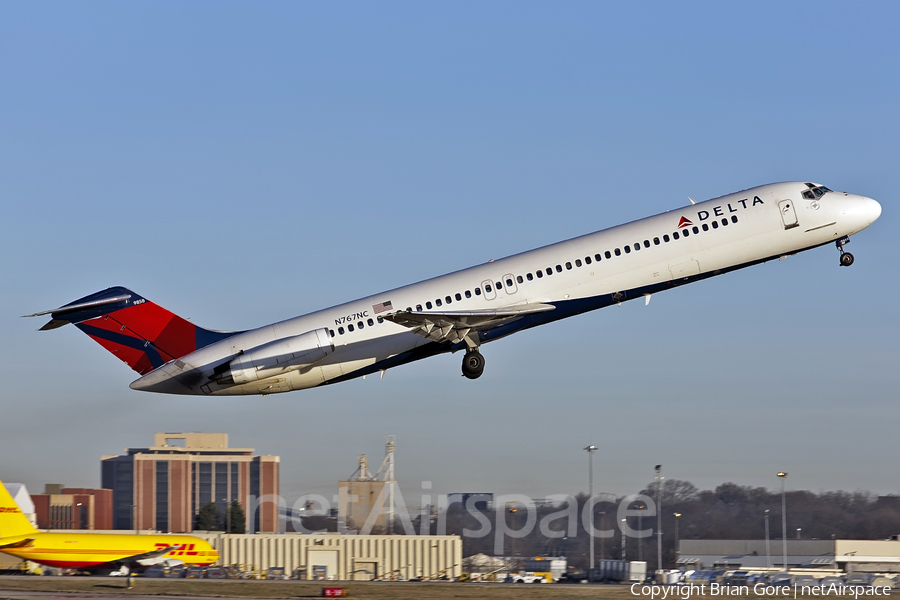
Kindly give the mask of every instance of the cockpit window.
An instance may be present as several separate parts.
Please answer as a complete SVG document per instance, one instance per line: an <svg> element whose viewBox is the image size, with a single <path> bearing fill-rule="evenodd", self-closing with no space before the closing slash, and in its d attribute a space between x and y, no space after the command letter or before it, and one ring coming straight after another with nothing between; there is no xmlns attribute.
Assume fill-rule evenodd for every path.
<svg viewBox="0 0 900 600"><path fill-rule="evenodd" d="M806 199L810 199L810 200L822 197L825 193L833 191L828 188L824 186L815 186L811 183L807 183L807 186L811 189L803 191L802 196Z"/></svg>

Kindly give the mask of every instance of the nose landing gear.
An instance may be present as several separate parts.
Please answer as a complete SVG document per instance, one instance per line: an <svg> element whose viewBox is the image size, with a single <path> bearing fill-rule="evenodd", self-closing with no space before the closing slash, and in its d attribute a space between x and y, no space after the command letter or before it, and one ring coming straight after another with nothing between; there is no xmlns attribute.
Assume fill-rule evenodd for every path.
<svg viewBox="0 0 900 600"><path fill-rule="evenodd" d="M854 256L850 253L844 251L843 247L850 242L849 236L846 236L836 241L836 246L840 252L840 265L843 266L848 267L853 264L854 260Z"/></svg>
<svg viewBox="0 0 900 600"><path fill-rule="evenodd" d="M485 363L484 357L478 351L476 347L475 349L471 349L466 352L462 362L462 375L469 379L476 379L482 375L484 369Z"/></svg>

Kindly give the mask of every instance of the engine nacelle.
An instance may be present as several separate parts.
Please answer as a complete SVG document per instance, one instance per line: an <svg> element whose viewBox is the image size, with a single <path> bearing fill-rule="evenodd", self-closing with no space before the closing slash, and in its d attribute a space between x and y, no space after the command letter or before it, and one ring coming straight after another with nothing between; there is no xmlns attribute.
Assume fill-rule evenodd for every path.
<svg viewBox="0 0 900 600"><path fill-rule="evenodd" d="M250 349L231 361L228 370L224 372L220 382L229 383L229 379L236 384L243 384L263 379L306 367L320 361L334 351L334 346L327 328L321 328L299 335L281 339Z"/></svg>

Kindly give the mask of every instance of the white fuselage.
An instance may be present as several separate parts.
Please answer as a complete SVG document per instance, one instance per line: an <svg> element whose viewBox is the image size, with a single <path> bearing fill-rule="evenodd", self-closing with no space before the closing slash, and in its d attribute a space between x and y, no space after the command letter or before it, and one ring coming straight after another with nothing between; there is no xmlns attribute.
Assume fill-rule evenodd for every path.
<svg viewBox="0 0 900 600"><path fill-rule="evenodd" d="M813 199L803 197L812 188L803 182L785 182L757 187L692 205L360 299L295 318L236 334L163 366L131 384L133 389L182 394L264 394L303 389L375 372L441 352L465 349L465 344L438 343L411 331L408 327L380 318L395 311L438 313L487 310L529 304L551 304L557 308L479 332L479 345L520 330L635 298L753 264L830 243L864 229L880 216L880 204L866 197L830 191ZM323 328L329 331L334 350L312 365L248 383L221 385L209 380L214 367L258 346Z"/></svg>

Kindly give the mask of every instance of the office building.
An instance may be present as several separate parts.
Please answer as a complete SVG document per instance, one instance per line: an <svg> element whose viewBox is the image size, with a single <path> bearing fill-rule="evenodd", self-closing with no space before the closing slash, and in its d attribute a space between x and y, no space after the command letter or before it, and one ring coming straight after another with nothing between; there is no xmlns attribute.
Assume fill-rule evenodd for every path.
<svg viewBox="0 0 900 600"><path fill-rule="evenodd" d="M199 509L210 501L217 506L223 527L227 507L234 499L239 502L245 513L248 533L279 531L277 498L279 493L279 456L253 455L253 448L229 448L226 433L156 433L153 446L142 448L128 448L125 455L102 457L102 487L113 490L113 528L118 529L158 530L163 532L184 533L193 531Z"/></svg>
<svg viewBox="0 0 900 600"><path fill-rule="evenodd" d="M45 494L34 494L30 496L35 508L36 526L40 529L54 530L61 529L94 530L112 530L112 491L107 489L65 488L59 484L45 484Z"/></svg>

